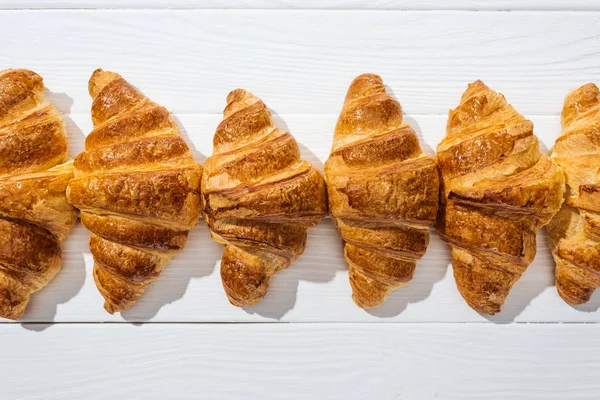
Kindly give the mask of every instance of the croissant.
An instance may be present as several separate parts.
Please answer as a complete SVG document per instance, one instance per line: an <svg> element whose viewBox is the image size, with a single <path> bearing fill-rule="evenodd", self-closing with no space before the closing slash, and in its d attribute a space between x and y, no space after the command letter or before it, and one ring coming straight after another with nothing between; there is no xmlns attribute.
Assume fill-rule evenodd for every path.
<svg viewBox="0 0 600 400"><path fill-rule="evenodd" d="M0 244L0 318L18 319L23 315L31 294L40 290L52 280L61 267L62 242L77 219L77 210L66 202L65 191L69 180L72 176L72 163L67 161L67 140L64 121L60 113L45 96L42 78L33 71L21 70L5 70L0 72Z"/></svg>
<svg viewBox="0 0 600 400"><path fill-rule="evenodd" d="M392 291L412 280L417 260L423 256L429 243L429 227L435 220L438 206L439 184L438 172L435 162L422 151L416 134L412 127L403 121L402 109L398 101L388 94L380 77L373 74L363 74L354 79L350 86L336 126L331 154L324 166L332 218L344 241L344 256L349 265L349 278L353 293L352 298L359 307L370 308L380 306Z"/></svg>
<svg viewBox="0 0 600 400"><path fill-rule="evenodd" d="M562 133L556 142L551 159L561 167L566 177L568 198L559 212L552 220L547 228L550 236L550 243L556 264L556 285L559 295L569 304L579 304L587 302L596 288L600 286L600 98L600 91L596 85L589 83L571 92L566 98L562 112Z"/></svg>
<svg viewBox="0 0 600 400"><path fill-rule="evenodd" d="M437 224L438 233L452 246L452 264L458 290L469 305L478 312L492 314L499 312L511 288L534 258L536 250L536 230L547 224L560 208L564 192L564 179L560 170L545 156L540 153L538 140L533 133L533 123L522 116L505 100L504 96L492 90L479 80L468 86L457 108L449 112L446 138L438 145L436 159L441 173L443 194Z"/></svg>
<svg viewBox="0 0 600 400"><path fill-rule="evenodd" d="M308 228L317 224L327 214L326 189L321 173L309 163L301 159L298 145L290 133L274 126L270 111L260 99L243 89L237 89L229 93L223 119L216 131L213 142L214 148L212 156L206 160L202 181L203 214L207 222L214 240L225 245L221 265L221 276L224 288L231 304L238 306L249 306L260 302L265 296L274 273L286 268L304 251Z"/></svg>
<svg viewBox="0 0 600 400"><path fill-rule="evenodd" d="M81 210L81 221L86 228L91 231L89 245L94 258L93 276L97 286L105 301L104 307L110 314L127 309L137 301L151 282L155 280L173 255L183 249L190 229L196 224L200 216L200 183L202 168L195 162L189 149L167 110L147 98L118 74L98 69L92 75L89 82L89 92L93 100L91 112L94 129L86 138L86 151L77 156L74 162L74 179L70 181L67 191L68 201Z"/></svg>

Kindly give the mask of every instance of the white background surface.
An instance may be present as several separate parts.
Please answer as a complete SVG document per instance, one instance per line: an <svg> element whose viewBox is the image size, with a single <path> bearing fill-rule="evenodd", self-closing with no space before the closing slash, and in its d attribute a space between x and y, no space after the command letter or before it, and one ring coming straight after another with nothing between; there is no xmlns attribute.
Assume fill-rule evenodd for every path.
<svg viewBox="0 0 600 400"><path fill-rule="evenodd" d="M92 278L92 260L87 247L88 234L79 224L65 241L64 268L49 286L33 297L22 324L0 322L0 399L156 398L251 398L414 399L600 398L599 295L577 310L560 300L553 285L553 264L544 232L539 235L537 258L514 288L501 313L493 317L480 316L464 303L454 285L448 248L434 235L412 282L394 293L383 307L366 312L353 304L340 244L329 219L310 231L307 251L291 268L275 275L268 297L258 306L241 309L230 306L221 287L218 266L222 248L211 241L204 222L194 229L185 250L175 258L138 304L121 315L107 315ZM228 91L241 86L256 93L276 114L277 122L290 129L300 143L303 155L320 168L328 156L334 126L349 82L361 72L379 73L403 106L407 121L413 125L430 155L444 135L447 110L456 106L468 82L481 78L533 121L544 152L551 148L560 131L559 114L567 91L591 80L600 83L600 4L596 1L396 1L158 1L30 1L0 1L0 68L29 68L41 74L53 100L66 117L72 157L82 150L85 135L91 130L87 82L92 71L98 67L119 72L152 99L172 110L200 162L212 152L212 140Z"/></svg>

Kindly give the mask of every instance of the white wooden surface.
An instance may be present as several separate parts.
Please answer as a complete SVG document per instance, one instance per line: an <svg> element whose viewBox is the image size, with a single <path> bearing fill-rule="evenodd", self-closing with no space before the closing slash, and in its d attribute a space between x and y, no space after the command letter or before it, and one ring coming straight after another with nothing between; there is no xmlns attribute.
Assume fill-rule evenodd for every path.
<svg viewBox="0 0 600 400"><path fill-rule="evenodd" d="M539 236L537 257L513 290L502 313L492 317L480 315L469 308L459 295L453 278L448 247L433 233L426 255L419 263L414 280L408 285L396 291L382 307L368 311L357 308L351 299L346 267L341 252L341 242L329 219L309 231L308 249L290 268L275 275L268 297L256 306L244 309L232 307L224 295L219 276L219 263L222 247L210 240L207 226L202 221L193 232L184 251L178 255L137 304L126 312L111 316L102 309L103 301L93 282L92 269L93 263L87 247L88 233L81 225L77 227L65 243L65 258L63 270L49 286L33 297L23 320L45 322L99 321L222 322L250 322L273 321L304 322L359 322L363 321L384 322L484 322L489 321L516 322L595 322L600 320L600 296L595 296L588 305L575 309L562 301L555 291L553 263L543 230ZM287 126L301 142L303 156L321 168L329 153L329 143L324 139L333 129L337 115L322 115L293 114L276 116L278 123ZM176 118L196 151L198 161L211 152L211 133L220 121L220 115L199 115L177 114ZM419 133L425 148L431 153L444 133L446 116L406 116ZM68 117L70 145L74 155L83 148L83 133L92 130L89 115L76 114ZM550 147L560 132L559 116L537 116L533 119L544 148Z"/></svg>
<svg viewBox="0 0 600 400"><path fill-rule="evenodd" d="M193 230L189 242L137 305L121 315L108 316L93 282L86 230L78 224L65 243L64 268L49 286L33 297L22 325L0 321L1 376L0 399L161 398L322 398L367 399L599 398L600 293L588 305L576 308L566 305L554 291L553 264L544 232L540 232L536 259L512 291L502 313L493 317L480 316L466 305L455 288L447 246L434 235L412 283L395 292L383 307L366 312L352 303L340 241L328 219L310 231L307 251L291 268L275 275L268 297L258 306L242 309L230 306L222 290L218 269L221 247L211 241L204 223ZM241 86L256 93L274 110L278 123L289 128L301 145L303 156L321 168L329 153L333 128L350 80L362 72L378 72L402 104L408 121L414 126L430 155L443 136L447 110L456 105L468 82L479 78L504 94L515 107L533 121L544 152L551 148L560 131L559 114L566 92L588 81L600 82L600 2L587 0L515 1L434 0L419 2L400 1L172 0L61 0L0 0L0 68L31 68L42 75L54 101L66 117L71 156L82 150L84 138L91 128L87 79L96 67L118 71L151 98L172 110L199 162L212 152L212 136L229 90Z"/></svg>
<svg viewBox="0 0 600 400"><path fill-rule="evenodd" d="M425 0L421 1L407 0L0 0L0 8L11 9L94 9L98 8L123 9L207 9L215 8L226 9L315 9L350 10L355 9L366 10L379 9L402 10L487 10L500 11L523 10L541 11L552 10L576 11L587 10L599 10L600 6L596 0L498 0L494 1L480 0Z"/></svg>
<svg viewBox="0 0 600 400"><path fill-rule="evenodd" d="M0 331L0 343L19 343L19 347L6 345L2 352L0 398L5 399L49 400L78 399L311 399L427 400L431 399L480 400L534 399L545 400L584 399L597 400L600 389L600 325L543 325L422 324L418 325L376 324L307 324L194 325L146 324L139 326L116 324L60 325L40 332L9 325ZM24 347L35 356L25 363Z"/></svg>

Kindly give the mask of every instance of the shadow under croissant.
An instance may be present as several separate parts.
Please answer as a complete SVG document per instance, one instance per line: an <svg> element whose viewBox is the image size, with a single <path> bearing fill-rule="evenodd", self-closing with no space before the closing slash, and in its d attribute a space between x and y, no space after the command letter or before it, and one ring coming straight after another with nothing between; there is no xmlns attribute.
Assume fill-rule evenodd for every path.
<svg viewBox="0 0 600 400"><path fill-rule="evenodd" d="M435 284L443 279L451 262L450 246L443 242L432 227L430 231L430 243L424 256L417 263L413 279L405 285L393 291L382 305L378 307L364 310L374 316L382 318L390 318L398 315L405 310L410 303L417 303L426 300L430 295Z"/></svg>
<svg viewBox="0 0 600 400"><path fill-rule="evenodd" d="M128 322L146 322L155 316L162 307L183 297L191 279L204 277L212 274L222 255L222 247L210 239L210 234L204 221L200 220L197 226L190 231L186 245L182 251L175 255L165 267L157 279L149 285L142 297L130 308L122 312L121 316Z"/></svg>
<svg viewBox="0 0 600 400"><path fill-rule="evenodd" d="M515 283L499 313L492 315L480 314L485 318L491 322L498 323L512 323L532 301L534 299L548 288L553 288L555 279L554 268L548 268L548 265L554 265L554 263L548 241L547 231L543 228L537 231L537 242L536 257L523 274L519 280Z"/></svg>
<svg viewBox="0 0 600 400"><path fill-rule="evenodd" d="M248 314L257 314L266 318L281 319L286 313L294 308L296 301L298 288L300 280L323 283L333 280L337 272L345 269L345 262L341 250L341 239L336 233L331 219L326 218L318 225L308 230L307 246L305 252L285 270L276 273L272 279L267 295L261 302L253 306L243 308Z"/></svg>
<svg viewBox="0 0 600 400"><path fill-rule="evenodd" d="M182 136L187 144L193 156L194 160L202 165L206 162L207 157L197 150L194 145L187 131L182 123L178 117L172 114L171 113L171 117L176 124L179 128ZM207 133L207 139L209 136Z"/></svg>
<svg viewBox="0 0 600 400"><path fill-rule="evenodd" d="M129 309L122 312L122 317L129 322L144 322L153 318L164 305L171 303L183 297L192 278L198 278L210 275L220 260L222 253L222 247L211 240L209 230L201 216L198 224L190 232L184 249L173 257L155 281L150 284L140 299ZM196 162L203 165L206 160L205 156L196 149L185 128L177 116L171 114L171 118L176 123Z"/></svg>
<svg viewBox="0 0 600 400"><path fill-rule="evenodd" d="M341 250L341 239L336 232L332 222L329 218L324 218L319 225L308 229L307 242L305 252L285 270L277 272L271 280L267 294L263 300L254 306L243 307L244 311L250 314L257 314L264 317L280 320L286 313L294 308L296 301L298 288L300 280L315 282L328 282L333 280L337 271L344 269L345 263ZM301 157L315 166L323 174L323 162L307 147L298 142L301 153ZM284 120L274 110L270 109L276 126L293 134ZM331 250L336 248L340 249L339 254ZM326 261L326 265L323 265L322 261Z"/></svg>
<svg viewBox="0 0 600 400"><path fill-rule="evenodd" d="M421 147L425 153L432 157L434 156L436 152L432 147L428 145L424 138L422 130L420 126L415 119L403 112L403 122L409 124L414 130L419 140ZM402 104L402 102L395 94L392 88L388 85L384 85L387 93Z"/></svg>
<svg viewBox="0 0 600 400"><path fill-rule="evenodd" d="M58 304L62 304L67 302L78 294L85 282L86 278L86 272L84 256L86 249L84 245L87 244L88 233L81 224L77 223L63 243L63 248L62 267L53 280L45 287L37 293L33 293L22 320L36 321L34 323L28 322L24 322L20 325L25 329L35 331L41 331L53 325L53 322L56 315Z"/></svg>
<svg viewBox="0 0 600 400"><path fill-rule="evenodd" d="M300 148L301 158L309 162L319 170L323 175L324 166L323 161L318 157L306 146L298 141L299 150ZM277 112L270 108L271 113L276 126L283 130L287 131L294 135L295 133L290 130L289 127L285 121ZM325 140L329 140L327 137Z"/></svg>
<svg viewBox="0 0 600 400"><path fill-rule="evenodd" d="M569 305L573 308L578 311L583 312L595 312L599 310L600 308L600 290L597 289L594 293L591 298L587 303L578 305Z"/></svg>
<svg viewBox="0 0 600 400"><path fill-rule="evenodd" d="M64 304L79 293L85 282L86 272L84 257L87 248L81 245L82 241L87 243L87 231L78 221L63 242L62 265L61 269L50 283L38 292L33 293L22 320L36 321L35 323L24 322L20 325L25 329L35 331L42 331L53 325L57 310L58 304ZM73 121L68 114L73 103L73 99L64 93L51 91L46 88L46 97L63 113L68 139L68 156L73 159L78 153L84 149L85 137L84 133ZM84 240L74 240L81 237L85 236Z"/></svg>

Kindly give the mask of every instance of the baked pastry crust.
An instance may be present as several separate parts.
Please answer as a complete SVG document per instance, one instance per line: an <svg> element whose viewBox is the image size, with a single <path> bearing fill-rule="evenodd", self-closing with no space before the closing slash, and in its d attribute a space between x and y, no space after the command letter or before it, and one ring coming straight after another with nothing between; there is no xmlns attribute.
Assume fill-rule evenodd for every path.
<svg viewBox="0 0 600 400"><path fill-rule="evenodd" d="M74 160L74 178L68 186L67 195L69 202L81 210L81 221L90 232L89 246L94 258L94 280L105 301L104 307L110 314L127 309L137 301L151 282L155 280L172 256L183 249L190 229L196 224L200 216L200 183L202 167L194 161L193 157L167 109L151 101L118 74L98 69L92 75L89 82L89 92L93 100L91 113L94 129L86 138L86 150Z"/></svg>
<svg viewBox="0 0 600 400"><path fill-rule="evenodd" d="M559 209L563 200L564 178L560 170L545 156L540 153L538 140L533 133L533 124L506 102L504 96L492 90L479 80L468 86L457 108L449 112L446 138L438 145L436 158L442 178L442 195L437 227L439 233L452 247L452 264L458 289L468 304L479 313L494 314L499 312L511 288L534 258L536 250L536 231L549 222Z"/></svg>
<svg viewBox="0 0 600 400"><path fill-rule="evenodd" d="M551 157L554 162L559 165L565 174L567 187L567 199L560 211L547 227L550 237L550 242L556 264L556 285L559 295L569 304L581 304L587 302L596 288L600 286L600 91L595 84L589 83L569 93L565 100L562 112L562 132L555 144Z"/></svg>
<svg viewBox="0 0 600 400"><path fill-rule="evenodd" d="M259 98L240 88L229 93L223 119L215 132L213 155L206 160L202 182L203 214L209 226L213 239L225 245L221 265L221 276L224 288L230 302L236 306L250 306L262 300L266 294L272 277L274 273L288 267L305 249L308 228L315 225L327 214L327 206L325 182L317 169L309 163L301 159L298 145L290 133L275 126L270 111Z"/></svg>
<svg viewBox="0 0 600 400"><path fill-rule="evenodd" d="M344 254L349 266L349 277L355 303L361 308L370 308L380 306L392 291L412 280L416 263L424 254L429 242L429 227L435 220L438 207L439 181L436 163L422 151L415 130L403 120L402 110L398 101L387 93L381 78L374 74L363 74L354 79L350 86L335 129L332 151L325 165L325 172L332 218L344 241Z"/></svg>
<svg viewBox="0 0 600 400"><path fill-rule="evenodd" d="M72 162L67 162L67 141L65 123L60 113L45 96L42 78L30 70L19 69L0 71L0 317L18 319L23 315L31 294L40 290L52 280L61 268L62 242L77 219L77 210L67 203L65 195L67 184L72 176Z"/></svg>

